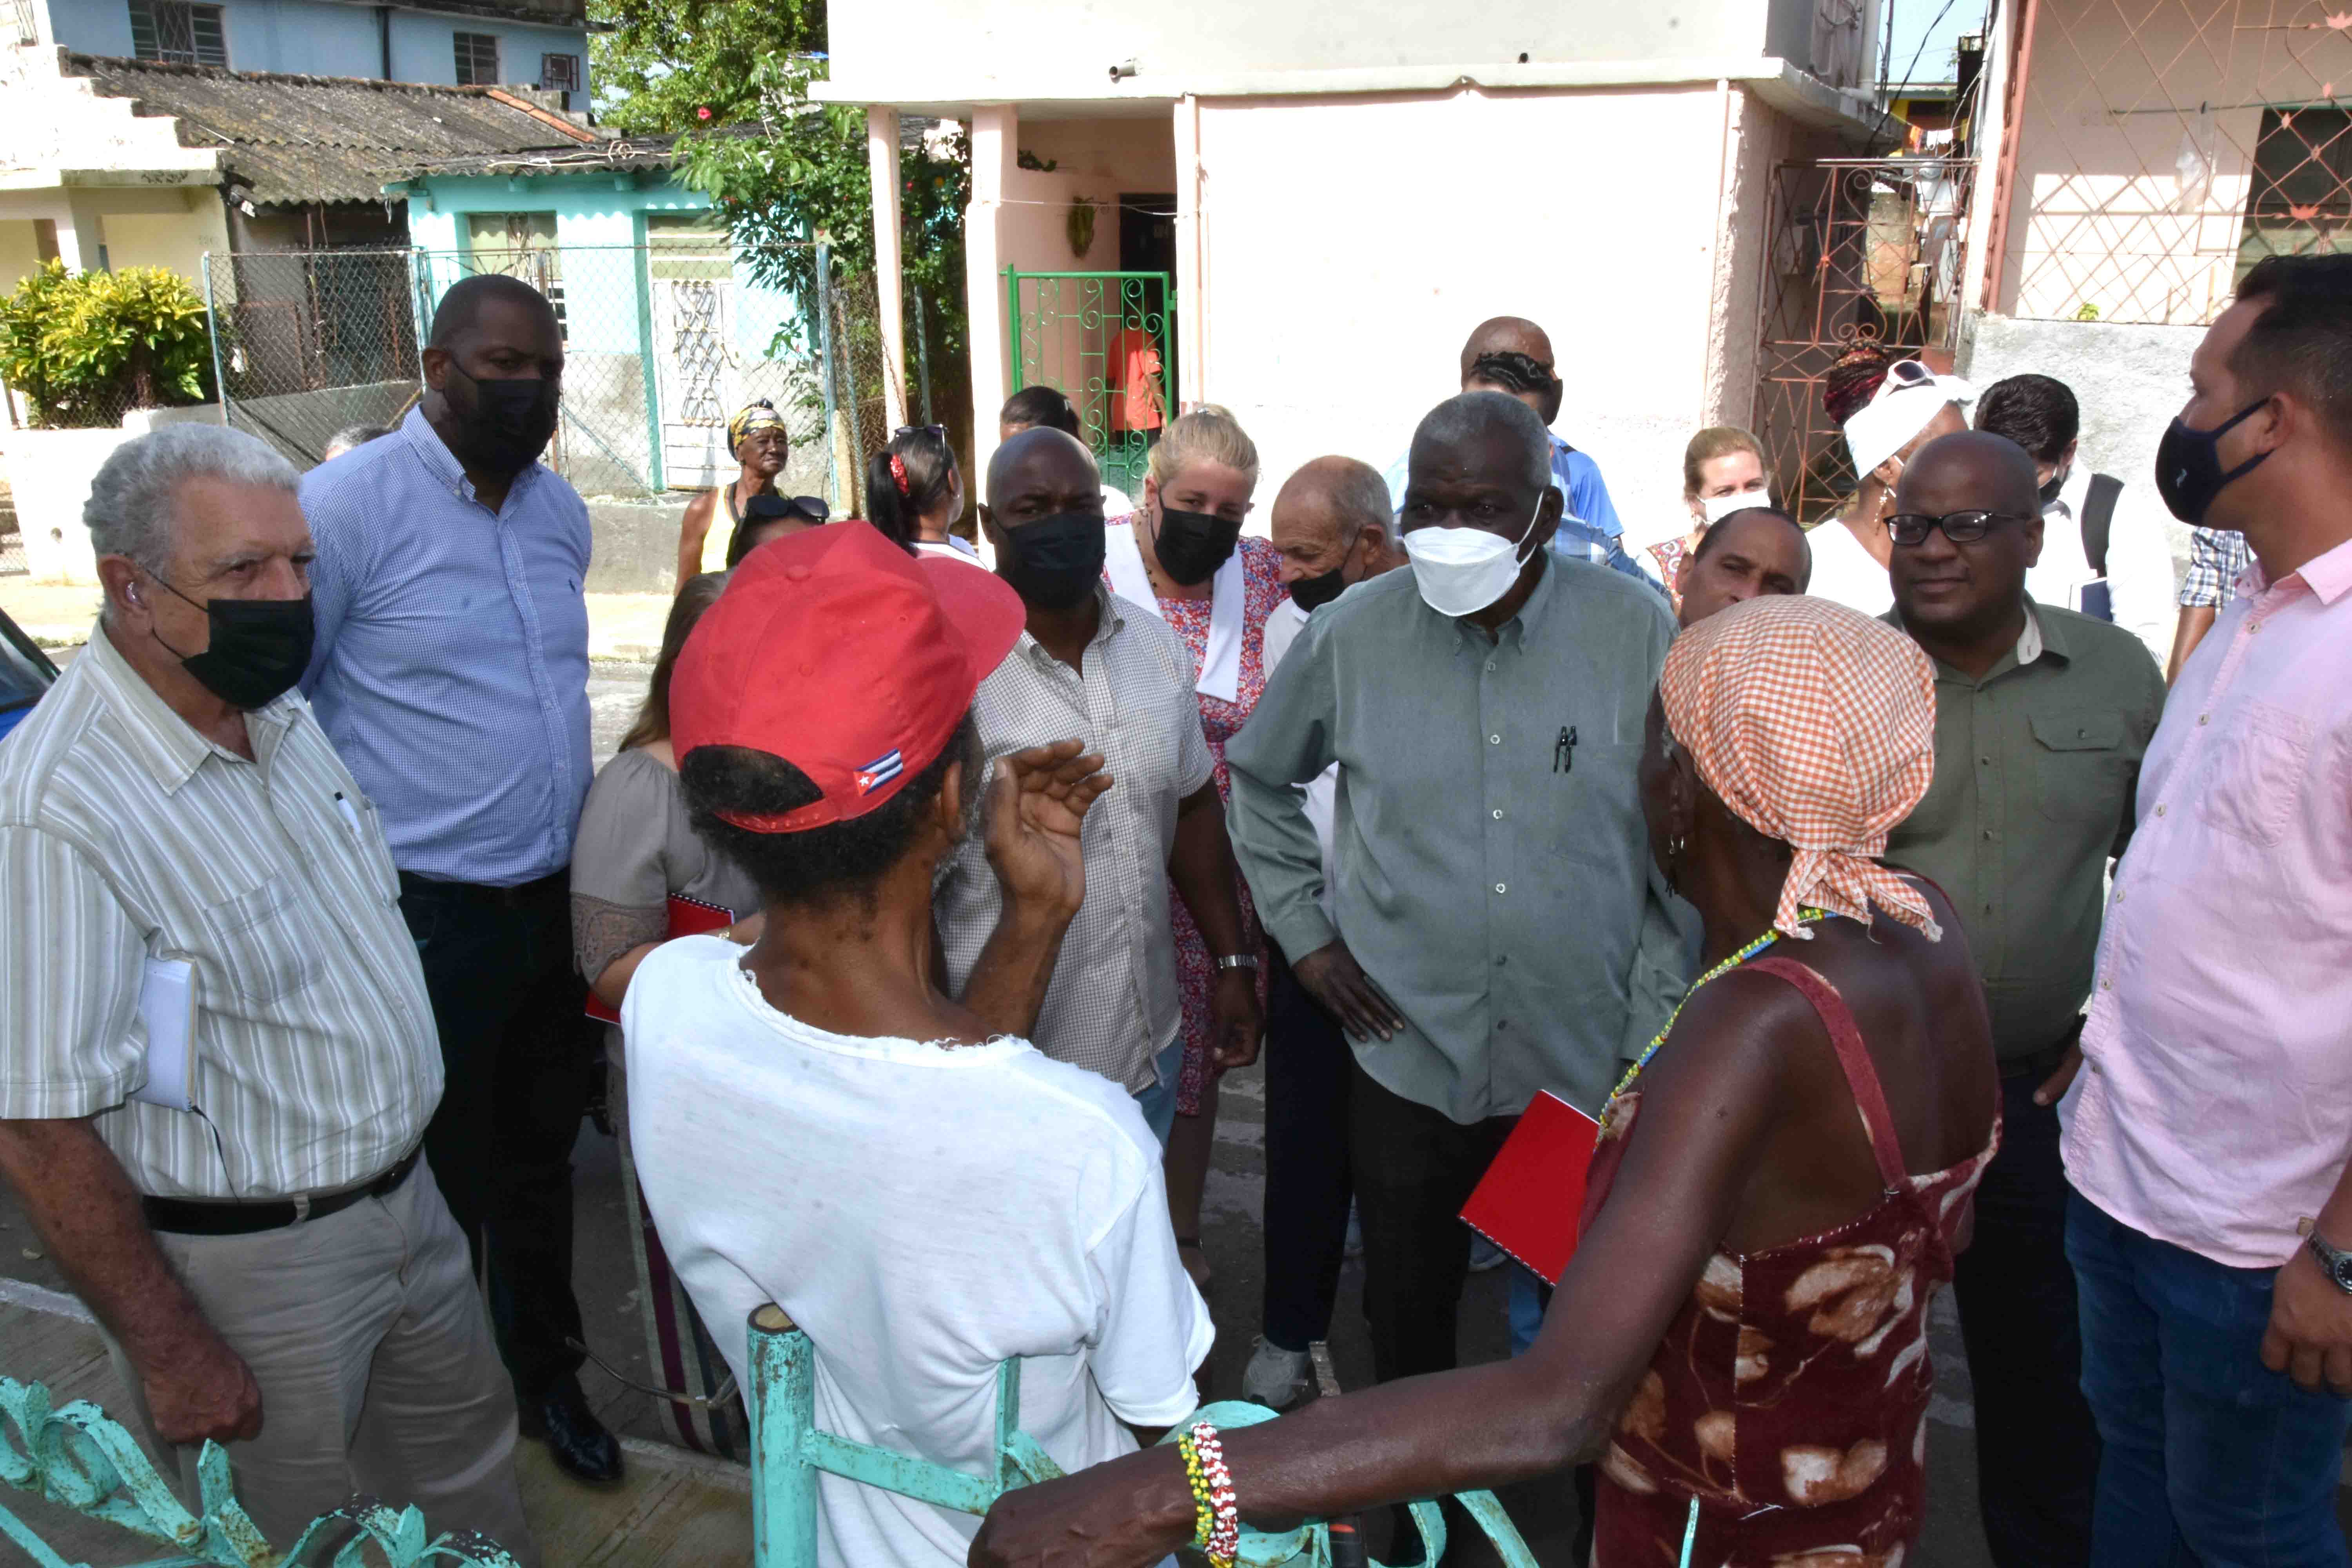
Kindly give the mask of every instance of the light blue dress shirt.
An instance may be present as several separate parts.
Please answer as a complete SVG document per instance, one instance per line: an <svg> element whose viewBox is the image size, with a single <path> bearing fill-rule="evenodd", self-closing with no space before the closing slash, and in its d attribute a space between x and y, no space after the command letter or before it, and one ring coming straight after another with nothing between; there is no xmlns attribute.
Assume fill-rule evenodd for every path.
<svg viewBox="0 0 2352 1568"><path fill-rule="evenodd" d="M1622 527L1597 463L1554 433L1546 431L1552 447L1550 465L1555 488L1563 492L1564 511L1551 548L1567 559L1588 560L1644 583L1664 595L1663 584L1624 551L1622 542ZM1397 458L1383 476L1389 489L1392 513L1401 515L1409 470L1409 452Z"/></svg>
<svg viewBox="0 0 2352 1568"><path fill-rule="evenodd" d="M476 498L470 480L418 409L394 433L310 471L299 492L319 552L311 572L317 644L301 688L345 764L379 809L395 863L404 871L441 880L512 887L563 869L592 773L584 580L593 548L586 505L566 481L536 463L519 474L496 513Z"/></svg>

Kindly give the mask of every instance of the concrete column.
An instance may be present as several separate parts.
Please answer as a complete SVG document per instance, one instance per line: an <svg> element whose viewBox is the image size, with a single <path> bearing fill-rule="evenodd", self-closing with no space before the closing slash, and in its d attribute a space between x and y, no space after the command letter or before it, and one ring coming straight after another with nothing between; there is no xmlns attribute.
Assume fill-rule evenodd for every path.
<svg viewBox="0 0 2352 1568"><path fill-rule="evenodd" d="M890 424L895 428L908 422L904 372L907 363L901 247L901 215L899 163L899 115L893 106L875 105L867 109L866 121L875 235L878 321L885 359L885 400Z"/></svg>
<svg viewBox="0 0 2352 1568"><path fill-rule="evenodd" d="M972 185L966 228L968 335L974 419L974 473L968 482L979 486L998 443L996 412L1011 391L1009 354L1013 331L1001 261L1000 226L1007 176L1016 156L1017 110L1013 105L992 105L976 110L971 135Z"/></svg>
<svg viewBox="0 0 2352 1568"><path fill-rule="evenodd" d="M1198 97L1187 95L1173 105L1173 140L1177 174L1176 270L1177 359L1180 364L1174 414L1206 402L1207 338L1205 229L1202 209L1202 166L1199 143L1200 107Z"/></svg>
<svg viewBox="0 0 2352 1568"><path fill-rule="evenodd" d="M54 216L58 258L71 274L100 269L101 264L102 218L88 199L70 195L56 210Z"/></svg>

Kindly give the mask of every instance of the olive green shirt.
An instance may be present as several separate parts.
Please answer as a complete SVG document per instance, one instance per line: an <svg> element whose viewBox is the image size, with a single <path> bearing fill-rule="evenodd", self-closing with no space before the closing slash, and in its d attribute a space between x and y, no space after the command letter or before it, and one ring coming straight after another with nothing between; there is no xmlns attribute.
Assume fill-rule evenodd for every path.
<svg viewBox="0 0 2352 1568"><path fill-rule="evenodd" d="M2132 832L2137 773L2167 692L2147 648L2127 630L2065 609L2029 603L2026 629L2016 648L1975 679L1937 660L1935 774L1931 787L1911 816L1893 830L1884 860L1939 883L1961 917L1972 954L1984 978L1997 1056L2017 1059L2049 1048L2074 1029L2093 979L2109 860L2121 854ZM1902 630L1899 609L1884 619Z"/></svg>

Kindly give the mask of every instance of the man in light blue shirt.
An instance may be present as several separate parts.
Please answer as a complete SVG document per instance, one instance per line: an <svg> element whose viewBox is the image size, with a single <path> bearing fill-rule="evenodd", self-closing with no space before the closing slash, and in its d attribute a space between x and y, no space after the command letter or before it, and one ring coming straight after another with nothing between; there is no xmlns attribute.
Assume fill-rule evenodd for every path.
<svg viewBox="0 0 2352 1568"><path fill-rule="evenodd" d="M1554 485L1566 502L1551 550L1572 559L1587 559L1646 583L1663 595L1664 587L1622 549L1622 527L1597 463L1549 427L1559 418L1563 392L1549 337L1538 324L1521 318L1497 317L1479 324L1464 345L1460 363L1462 391L1497 391L1525 403L1542 418L1550 446L1549 463ZM1401 516L1407 480L1407 458L1401 455L1383 476L1389 487L1392 510Z"/></svg>
<svg viewBox="0 0 2352 1568"><path fill-rule="evenodd" d="M426 1157L479 1266L487 1247L495 1326L518 1392L524 1435L544 1438L560 1468L593 1482L620 1477L619 1446L587 1407L577 1381L582 1320L572 1289L570 1156L601 1045L582 1016L585 985L572 966L568 870L576 820L592 775L584 580L592 548L586 506L570 485L535 461L556 427L563 363L562 334L549 302L520 279L486 275L460 281L441 300L423 357L425 395L397 431L311 471L299 494L319 552L311 574L317 644L303 686L326 732L380 817L400 874L401 906L426 973L447 1088L423 1140Z"/></svg>

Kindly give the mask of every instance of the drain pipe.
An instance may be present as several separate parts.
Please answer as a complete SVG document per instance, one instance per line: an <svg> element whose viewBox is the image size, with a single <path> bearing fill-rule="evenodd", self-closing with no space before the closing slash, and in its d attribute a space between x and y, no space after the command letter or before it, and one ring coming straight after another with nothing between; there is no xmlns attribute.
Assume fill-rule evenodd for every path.
<svg viewBox="0 0 2352 1568"><path fill-rule="evenodd" d="M378 5L375 8L378 26L381 62L381 79L387 81L394 80L392 42L392 7L388 5Z"/></svg>
<svg viewBox="0 0 2352 1568"><path fill-rule="evenodd" d="M1996 179L1986 254L1986 267L1980 308L1990 313L1997 304L2005 264L2017 165L2019 159L2038 12L2039 0L2026 0L2002 132L2003 143Z"/></svg>

